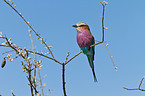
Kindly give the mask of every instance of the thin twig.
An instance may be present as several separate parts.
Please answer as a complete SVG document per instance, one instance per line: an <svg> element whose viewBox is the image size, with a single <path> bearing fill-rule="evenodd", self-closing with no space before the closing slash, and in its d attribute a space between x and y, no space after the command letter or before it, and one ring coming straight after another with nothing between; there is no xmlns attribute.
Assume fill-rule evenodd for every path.
<svg viewBox="0 0 145 96"><path fill-rule="evenodd" d="M90 46L91 47L95 46L99 44L103 43L103 41L96 43Z"/></svg>
<svg viewBox="0 0 145 96"><path fill-rule="evenodd" d="M76 57L80 54L84 52L82 51L81 51L75 55L74 56L64 63L64 65L65 65L70 62L70 61Z"/></svg>
<svg viewBox="0 0 145 96"><path fill-rule="evenodd" d="M140 89L140 88L143 83L142 83L144 79L144 77L143 77L140 82L138 89Z"/></svg>
<svg viewBox="0 0 145 96"><path fill-rule="evenodd" d="M112 57L105 43L106 42L103 42L104 46L105 46L108 53L112 62L115 69L117 70L117 67L116 67Z"/></svg>
<svg viewBox="0 0 145 96"><path fill-rule="evenodd" d="M44 57L52 60L56 62L57 63L62 64L60 65L64 64L54 58L52 58L48 56L38 52L34 52L30 50L27 50L27 52L29 52L33 54L35 53L36 54ZM4 45L0 45L0 46L5 47L9 47L11 46ZM21 48L20 48L21 50L23 49ZM5 39L4 37L3 39Z"/></svg>
<svg viewBox="0 0 145 96"><path fill-rule="evenodd" d="M27 77L31 87L35 90L36 93L38 93L38 92L34 86L33 85L31 79L28 78L30 77Z"/></svg>
<svg viewBox="0 0 145 96"><path fill-rule="evenodd" d="M104 18L105 6L106 5L102 4L103 5L103 9L102 20L102 41L104 41Z"/></svg>
<svg viewBox="0 0 145 96"><path fill-rule="evenodd" d="M104 41L105 36L104 35L105 30L104 21L105 7L108 3L105 1L101 2L99 3L101 3L103 7L103 11L102 15L101 19L102 17L102 42L100 43L103 43L106 48L107 51L110 57L112 62L115 69L117 70L117 67L116 67L111 55ZM104 5L104 3L105 3L105 4Z"/></svg>
<svg viewBox="0 0 145 96"><path fill-rule="evenodd" d="M102 17L102 40L103 42L105 37L104 34L104 28L105 30L104 22L104 18L105 10L105 6L109 3L105 1L102 2L99 3L101 3L103 7L103 11L102 15L101 19ZM104 3L105 3L105 4L104 5Z"/></svg>
<svg viewBox="0 0 145 96"><path fill-rule="evenodd" d="M36 87L33 86L32 81L30 77L31 76L32 77L30 73L31 71L33 71L28 68L25 68L27 67L23 64L22 60L21 62L24 67L24 69L26 69L28 73L29 74L30 74L29 78L27 75L28 82L29 81L30 85L35 91L37 94L38 92L37 90Z"/></svg>
<svg viewBox="0 0 145 96"><path fill-rule="evenodd" d="M36 69L37 67L37 71L39 79L40 85L42 96L44 96L43 89L43 87L41 79L40 72L37 61L36 62L36 57L34 45L32 37L31 32L29 32L30 40L31 38L32 49L34 53L34 57L35 61L34 59L35 63L35 64L34 68L35 66L34 71L34 87L36 87L36 81L37 83L36 78ZM38 92L35 92L35 96L37 93Z"/></svg>
<svg viewBox="0 0 145 96"><path fill-rule="evenodd" d="M11 50L3 53L2 54L10 53L8 52L13 52L15 50Z"/></svg>
<svg viewBox="0 0 145 96"><path fill-rule="evenodd" d="M12 95L15 96L16 96L13 92L13 90L11 90ZM1 94L0 96L2 96Z"/></svg>
<svg viewBox="0 0 145 96"><path fill-rule="evenodd" d="M32 96L33 96L33 87L36 93L37 92L38 94L38 92L35 87L34 88L31 80L31 66L30 62L28 62L28 66L27 71L29 75L28 76L28 80L30 83L31 92ZM13 49L13 51L14 49L17 55L18 53L20 57L21 56L26 62L27 57L26 59L25 56L24 57L21 53L20 55L19 53L16 48L12 46L7 38L8 37L2 37L7 41L7 45Z"/></svg>
<svg viewBox="0 0 145 96"><path fill-rule="evenodd" d="M0 46L5 47L10 47L5 45L0 45Z"/></svg>
<svg viewBox="0 0 145 96"><path fill-rule="evenodd" d="M28 63L28 69L27 67L28 71L28 80L30 83L31 92L32 96L34 96L33 91L33 86L35 88L32 83L31 76L31 65L29 61Z"/></svg>
<svg viewBox="0 0 145 96"><path fill-rule="evenodd" d="M136 90L145 91L145 89L141 89L141 85L143 84L143 81L145 77L144 76L141 80L138 88L132 88L132 89L124 87L123 88L127 90Z"/></svg>
<svg viewBox="0 0 145 96"><path fill-rule="evenodd" d="M81 51L75 55L74 56L64 63L64 65L65 65L70 62L70 61L76 57L80 54L84 52L82 51ZM96 43L90 46L91 47L95 46L104 42L99 42L97 43Z"/></svg>
<svg viewBox="0 0 145 96"><path fill-rule="evenodd" d="M64 63L62 63L54 58L52 58L48 56L41 53L35 52L28 50L28 52L37 54L38 55L48 58L62 65Z"/></svg>

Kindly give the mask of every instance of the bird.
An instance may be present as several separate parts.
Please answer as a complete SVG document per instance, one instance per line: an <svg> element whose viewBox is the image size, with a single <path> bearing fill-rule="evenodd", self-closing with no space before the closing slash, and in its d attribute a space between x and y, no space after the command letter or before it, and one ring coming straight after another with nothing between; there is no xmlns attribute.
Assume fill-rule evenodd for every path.
<svg viewBox="0 0 145 96"><path fill-rule="evenodd" d="M75 25L72 25L72 27L76 28L77 32L77 42L80 48L87 57L88 59L89 64L92 70L94 79L94 82L97 82L97 79L95 74L94 65L94 61L93 63L94 59L95 51L95 46L91 47L90 46L96 43L95 42L93 35L91 34L89 26L85 23L84 22L80 22Z"/></svg>

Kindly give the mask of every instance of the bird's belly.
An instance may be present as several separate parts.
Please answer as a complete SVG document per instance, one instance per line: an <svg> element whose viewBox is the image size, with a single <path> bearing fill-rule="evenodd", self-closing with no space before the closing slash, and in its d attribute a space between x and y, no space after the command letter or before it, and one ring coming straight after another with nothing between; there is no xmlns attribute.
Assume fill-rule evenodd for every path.
<svg viewBox="0 0 145 96"><path fill-rule="evenodd" d="M79 46L82 47L89 47L91 45L92 41L90 39L86 38L78 38L77 41Z"/></svg>

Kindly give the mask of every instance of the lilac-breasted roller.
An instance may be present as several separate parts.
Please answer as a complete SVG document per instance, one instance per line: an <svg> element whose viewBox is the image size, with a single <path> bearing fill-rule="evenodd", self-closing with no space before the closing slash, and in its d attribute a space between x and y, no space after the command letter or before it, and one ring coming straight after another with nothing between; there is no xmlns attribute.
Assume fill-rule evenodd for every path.
<svg viewBox="0 0 145 96"><path fill-rule="evenodd" d="M75 27L77 31L77 42L80 48L87 57L89 62L89 64L92 70L94 78L94 82L96 82L97 81L94 69L94 62L93 64L95 51L94 48L96 47L92 46L94 47L89 47L94 44L95 44L94 38L90 31L89 27L86 23L80 22L78 23L77 24L72 26L73 27Z"/></svg>

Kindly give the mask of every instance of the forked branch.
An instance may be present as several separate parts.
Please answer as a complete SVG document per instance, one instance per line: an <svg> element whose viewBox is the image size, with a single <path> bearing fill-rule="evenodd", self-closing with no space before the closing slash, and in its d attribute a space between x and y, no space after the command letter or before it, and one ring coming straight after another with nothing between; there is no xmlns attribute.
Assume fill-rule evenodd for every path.
<svg viewBox="0 0 145 96"><path fill-rule="evenodd" d="M123 87L124 89L129 90L136 90L145 91L145 89L141 89L141 85L145 84L143 82L143 81L145 77L145 75L141 80L139 85L138 88L129 88Z"/></svg>

